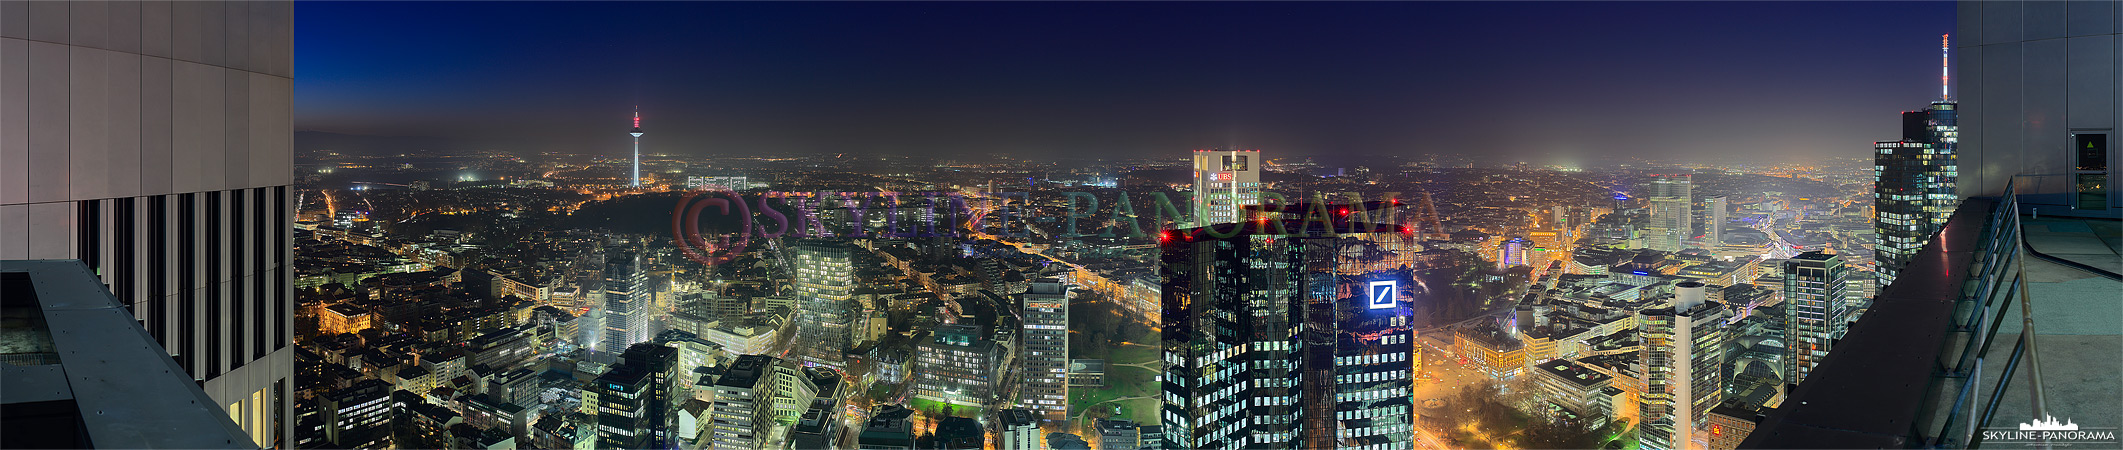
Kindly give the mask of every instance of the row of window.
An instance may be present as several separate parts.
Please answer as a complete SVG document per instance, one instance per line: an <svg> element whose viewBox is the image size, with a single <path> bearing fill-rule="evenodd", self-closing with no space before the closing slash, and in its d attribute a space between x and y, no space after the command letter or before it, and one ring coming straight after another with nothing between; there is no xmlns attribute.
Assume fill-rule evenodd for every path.
<svg viewBox="0 0 2123 450"><path fill-rule="evenodd" d="M77 255L100 276L148 333L162 343L184 369L198 378L210 378L287 346L291 330L286 329L291 316L291 269L289 262L292 211L287 186L82 201L77 203Z"/></svg>

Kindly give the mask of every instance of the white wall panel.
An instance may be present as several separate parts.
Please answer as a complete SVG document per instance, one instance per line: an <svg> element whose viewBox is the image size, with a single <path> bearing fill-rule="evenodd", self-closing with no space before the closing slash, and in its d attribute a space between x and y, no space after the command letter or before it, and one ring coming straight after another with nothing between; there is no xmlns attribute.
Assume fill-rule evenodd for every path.
<svg viewBox="0 0 2123 450"><path fill-rule="evenodd" d="M75 238L77 233L75 208L77 204L72 202L54 202L29 204L28 228L30 239L28 239L28 259L75 259Z"/></svg>
<svg viewBox="0 0 2123 450"><path fill-rule="evenodd" d="M249 180L252 186L276 186L293 184L292 168L292 81L286 78L254 73L248 75L250 79L250 139Z"/></svg>
<svg viewBox="0 0 2123 450"><path fill-rule="evenodd" d="M249 131L250 127L249 110L249 74L243 71L223 70L224 93L224 152L222 161L224 182L222 189L237 189L250 186L249 177Z"/></svg>
<svg viewBox="0 0 2123 450"><path fill-rule="evenodd" d="M1985 45L1982 64L1984 72L1982 99L1984 106L1981 145L1988 156L2014 155L2021 142L2021 124L2024 117L2021 105L2022 89L2021 63L2022 59L2021 43ZM1987 186L1995 186L1977 195L1993 195L2003 188L2009 177L2019 173L2019 162L2001 157L1986 157L1986 163L1979 170Z"/></svg>
<svg viewBox="0 0 2123 450"><path fill-rule="evenodd" d="M62 44L68 43L69 38L68 26L69 22L69 2L51 1L30 2L29 11L29 38L33 40Z"/></svg>
<svg viewBox="0 0 2123 450"><path fill-rule="evenodd" d="M141 24L140 33L141 37L140 54L167 58L171 56L172 42L172 2L148 1L140 4Z"/></svg>
<svg viewBox="0 0 2123 450"><path fill-rule="evenodd" d="M106 3L108 11L108 24L110 33L107 37L105 48L113 51L129 53L139 53L142 27L141 6L139 1L111 1Z"/></svg>
<svg viewBox="0 0 2123 450"><path fill-rule="evenodd" d="M195 62L204 62L205 30L207 26L208 4L204 2L169 2L171 10L171 43L170 58Z"/></svg>
<svg viewBox="0 0 2123 450"><path fill-rule="evenodd" d="M171 194L173 135L172 124L173 110L172 97L173 67L170 59L151 57L141 58L141 89L140 191L145 195Z"/></svg>
<svg viewBox="0 0 2123 450"><path fill-rule="evenodd" d="M175 137L172 155L172 188L179 192L211 191L225 189L224 133L225 123L224 69L185 61L178 61L173 64L174 74L172 131Z"/></svg>
<svg viewBox="0 0 2123 450"><path fill-rule="evenodd" d="M2109 1L2067 1L2065 19L2066 25L2065 36L2105 35L2117 32L2117 2Z"/></svg>
<svg viewBox="0 0 2123 450"><path fill-rule="evenodd" d="M142 99L141 92L141 57L132 53L106 52L108 73L106 118L109 147L106 186L106 196L111 197L132 197L142 195L140 178L142 167L140 163Z"/></svg>
<svg viewBox="0 0 2123 450"><path fill-rule="evenodd" d="M293 4L289 2L256 2L250 4L253 22L251 29L254 52L251 65L258 71L282 77L291 77L293 30L294 26L292 12Z"/></svg>
<svg viewBox="0 0 2123 450"><path fill-rule="evenodd" d="M1966 196L1989 191L1991 186L1980 170L1985 158L1982 142L1985 104L1981 99L1983 94L1984 77L1983 47L1979 46L1955 47L1953 57L1953 76L1955 84L1954 98L1959 101L1958 110L1959 142L1957 161L1959 168L1957 187L1959 195Z"/></svg>
<svg viewBox="0 0 2123 450"><path fill-rule="evenodd" d="M28 2L14 1L0 1L0 37L8 38L27 39L29 35L30 6Z"/></svg>
<svg viewBox="0 0 2123 450"><path fill-rule="evenodd" d="M2061 174L2067 171L2064 161L2069 152L2066 144L2065 89L2065 41L2060 38L2025 42L2022 67L2023 76L2022 107L2025 118L2022 129L2021 160L2020 174ZM2065 177L2043 177L2039 192L2064 192L2068 190ZM2060 32L2063 25L2059 22L2047 26Z"/></svg>
<svg viewBox="0 0 2123 450"><path fill-rule="evenodd" d="M108 38L110 34L108 3L97 1L71 1L62 3L68 5L68 44L79 47L108 48Z"/></svg>
<svg viewBox="0 0 2123 450"><path fill-rule="evenodd" d="M251 2L222 2L224 35L221 43L223 59L222 66L241 70L251 70L249 59L251 46L249 29L251 23L249 12Z"/></svg>
<svg viewBox="0 0 2123 450"><path fill-rule="evenodd" d="M68 165L65 169L69 183L69 199L76 200L106 198L111 196L108 189L110 160L109 99L109 67L110 52L92 48L75 46L70 48L69 69L70 80L66 86L69 103L69 127L63 130L69 133Z"/></svg>
<svg viewBox="0 0 2123 450"><path fill-rule="evenodd" d="M2022 4L2016 1L1997 1L1995 2L1981 2L1983 20L1982 43L1987 44L2022 41Z"/></svg>
<svg viewBox="0 0 2123 450"><path fill-rule="evenodd" d="M2116 38L2112 36L2090 36L2067 39L2066 44L2067 58L2066 66L2069 95L2067 109L2068 127L2079 128L2093 128L2112 127L2116 122L2115 109L2118 95Z"/></svg>
<svg viewBox="0 0 2123 450"><path fill-rule="evenodd" d="M42 42L29 42L29 111L28 200L33 202L67 201L70 187L67 181L69 137L68 62L70 50L64 45Z"/></svg>
<svg viewBox="0 0 2123 450"><path fill-rule="evenodd" d="M29 41L18 39L0 38L0 204L19 204L28 202L29 144ZM18 9L27 12L27 6L22 4ZM14 4L20 2L0 2Z"/></svg>
<svg viewBox="0 0 2123 450"><path fill-rule="evenodd" d="M0 206L0 259L27 259L29 254L28 244L30 237L28 230L28 218L30 211L30 206L26 204L6 204Z"/></svg>
<svg viewBox="0 0 2123 450"><path fill-rule="evenodd" d="M2041 1L2027 1L2022 5L2023 23L2023 39L2031 41L2035 40L2059 38L2064 36L2066 7L2063 1L2049 0Z"/></svg>
<svg viewBox="0 0 2123 450"><path fill-rule="evenodd" d="M1957 15L1956 28L1953 38L1955 47L1974 46L1984 42L1981 33L1983 26L1982 6L1980 2L1955 2Z"/></svg>

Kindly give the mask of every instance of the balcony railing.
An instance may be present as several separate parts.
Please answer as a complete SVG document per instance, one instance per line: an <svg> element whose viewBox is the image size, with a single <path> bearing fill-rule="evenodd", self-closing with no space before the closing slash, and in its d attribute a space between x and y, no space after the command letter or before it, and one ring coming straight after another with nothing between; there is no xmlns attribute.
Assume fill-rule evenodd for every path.
<svg viewBox="0 0 2123 450"><path fill-rule="evenodd" d="M1882 289L1870 309L1778 409L1770 411L1740 448L1820 448L1891 447L1970 448L1981 444L1979 430L1989 425L2012 386L2010 380L2024 367L2031 380L2025 388L2037 417L2046 412L2024 264L2029 252L2022 234L2015 186L2009 182L2001 197L1966 199L1944 228L1907 264L1895 283ZM2001 324L2011 319L2021 322L2011 355L1993 361L1988 355ZM1993 380L1986 380L1985 366L2002 365L2004 370ZM2017 317L2006 317L2014 303L2019 305Z"/></svg>

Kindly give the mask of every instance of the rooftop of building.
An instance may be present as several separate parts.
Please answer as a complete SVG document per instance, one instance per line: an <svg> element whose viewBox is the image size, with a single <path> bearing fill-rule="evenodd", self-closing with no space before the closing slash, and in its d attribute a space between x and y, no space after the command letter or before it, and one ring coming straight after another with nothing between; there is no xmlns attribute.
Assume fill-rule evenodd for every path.
<svg viewBox="0 0 2123 450"><path fill-rule="evenodd" d="M1558 359L1539 364L1538 366L1541 371L1555 378L1574 383L1581 388L1588 388L1609 383L1612 377L1597 372L1569 360Z"/></svg>
<svg viewBox="0 0 2123 450"><path fill-rule="evenodd" d="M367 315L369 311L352 304L341 303L331 305L325 308L329 312L344 317L348 318Z"/></svg>
<svg viewBox="0 0 2123 450"><path fill-rule="evenodd" d="M1456 336L1461 336L1488 349L1499 351L1518 350L1523 345L1520 341L1507 334L1503 329L1491 326L1488 327L1481 327L1461 328L1455 331Z"/></svg>
<svg viewBox="0 0 2123 450"><path fill-rule="evenodd" d="M1015 427L1029 425L1036 425L1041 422L1042 416L1038 413L1030 410L1022 409L1006 409L1001 411L999 415L1004 427Z"/></svg>
<svg viewBox="0 0 2123 450"><path fill-rule="evenodd" d="M773 372L774 357L762 355L744 355L739 357L726 368L716 382L716 386L751 388L757 386L762 379Z"/></svg>

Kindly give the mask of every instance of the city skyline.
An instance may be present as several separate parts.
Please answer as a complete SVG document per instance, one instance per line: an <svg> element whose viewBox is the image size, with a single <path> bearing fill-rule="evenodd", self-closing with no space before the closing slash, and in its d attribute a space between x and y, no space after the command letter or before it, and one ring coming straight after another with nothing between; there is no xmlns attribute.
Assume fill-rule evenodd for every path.
<svg viewBox="0 0 2123 450"><path fill-rule="evenodd" d="M1928 3L387 3L0 1L0 367L0 448L937 449L1643 449L2115 447L2123 395L2115 353L2123 351L2123 203L2114 133L2123 126L2123 3L1983 0Z"/></svg>

